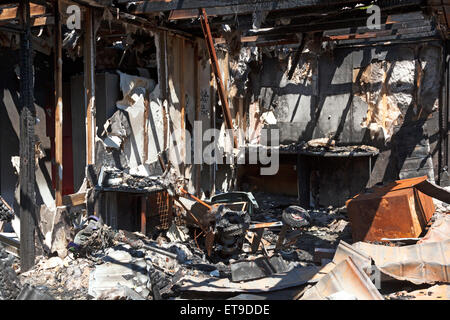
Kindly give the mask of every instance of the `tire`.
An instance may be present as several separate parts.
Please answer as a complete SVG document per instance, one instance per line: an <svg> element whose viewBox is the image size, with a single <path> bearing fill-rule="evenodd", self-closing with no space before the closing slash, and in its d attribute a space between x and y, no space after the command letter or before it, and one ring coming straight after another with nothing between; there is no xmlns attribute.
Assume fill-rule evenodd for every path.
<svg viewBox="0 0 450 320"><path fill-rule="evenodd" d="M216 239L221 248L218 253L223 257L228 257L240 251L244 241L244 236L249 227L251 221L251 217L247 212L230 210L220 205L217 212L218 216L216 223L217 232L216 235Z"/></svg>
<svg viewBox="0 0 450 320"><path fill-rule="evenodd" d="M225 214L222 217L217 225L220 233L228 237L243 235L248 229L251 221L251 217L247 212L243 212L227 210Z"/></svg>
<svg viewBox="0 0 450 320"><path fill-rule="evenodd" d="M304 208L297 206L290 206L283 211L282 215L282 219L283 223L291 227L296 228L300 228L305 227L310 225L310 223L311 219L309 213Z"/></svg>

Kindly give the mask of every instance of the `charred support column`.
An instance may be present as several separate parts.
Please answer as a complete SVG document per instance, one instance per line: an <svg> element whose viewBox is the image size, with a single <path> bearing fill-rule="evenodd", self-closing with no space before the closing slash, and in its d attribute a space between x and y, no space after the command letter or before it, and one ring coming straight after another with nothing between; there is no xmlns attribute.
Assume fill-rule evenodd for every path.
<svg viewBox="0 0 450 320"><path fill-rule="evenodd" d="M24 31L20 37L20 104L21 108L20 113L20 172L19 176L20 190L20 250L21 270L26 271L33 267L35 263L35 228L36 224L35 189L35 144L34 137L35 113L33 97L34 85L32 66L32 53L30 23L30 4L28 0L21 0L19 5L21 24Z"/></svg>
<svg viewBox="0 0 450 320"><path fill-rule="evenodd" d="M238 148L238 144L236 136L233 131L232 118L231 113L229 108L228 99L223 82L214 45L207 16L205 9L201 8L203 9L199 9L199 14L201 18L201 22L202 28L208 49L211 61L211 65L214 72L217 84L219 96L221 100L222 108L225 120L226 127L231 130L234 146L236 148Z"/></svg>
<svg viewBox="0 0 450 320"><path fill-rule="evenodd" d="M55 84L55 151L56 173L56 181L55 200L56 206L62 206L62 191L63 169L63 113L62 90L62 48L60 12L61 5L60 4L60 0L56 0L55 3L54 13L55 17L54 37L54 52L55 62L54 60L55 70L54 78Z"/></svg>
<svg viewBox="0 0 450 320"><path fill-rule="evenodd" d="M95 160L95 143L96 121L95 94L95 82L94 78L95 72L95 56L93 23L92 8L86 7L85 21L84 48L84 83L85 89L86 121L86 165L94 164Z"/></svg>
<svg viewBox="0 0 450 320"><path fill-rule="evenodd" d="M146 227L147 203L147 194L146 194L141 197L141 233L145 235L146 235Z"/></svg>
<svg viewBox="0 0 450 320"><path fill-rule="evenodd" d="M195 121L200 121L200 97L199 74L199 51L198 44L199 43L195 42L194 47L194 59L193 63L194 69L194 80L195 112ZM195 181L194 185L195 187L195 195L200 196L201 171L201 164L194 164L195 170ZM195 137L195 131L194 134Z"/></svg>
<svg viewBox="0 0 450 320"><path fill-rule="evenodd" d="M299 205L305 208L309 208L310 200L310 168L308 158L300 154L297 154L297 175L298 195Z"/></svg>

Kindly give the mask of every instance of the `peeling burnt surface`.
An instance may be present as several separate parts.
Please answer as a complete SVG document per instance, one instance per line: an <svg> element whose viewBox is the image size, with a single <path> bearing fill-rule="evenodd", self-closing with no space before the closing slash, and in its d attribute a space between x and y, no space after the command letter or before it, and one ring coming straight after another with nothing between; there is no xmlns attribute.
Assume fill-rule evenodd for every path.
<svg viewBox="0 0 450 320"><path fill-rule="evenodd" d="M322 145L318 145L310 146L306 144L300 148L300 153L305 154L332 154L346 156L346 155L350 156L365 155L365 156L370 155L375 155L379 152L377 148L371 146L363 145L347 146L325 145L327 144Z"/></svg>
<svg viewBox="0 0 450 320"><path fill-rule="evenodd" d="M7 206L3 198L0 195L0 221L9 221L13 218L14 214L11 209Z"/></svg>

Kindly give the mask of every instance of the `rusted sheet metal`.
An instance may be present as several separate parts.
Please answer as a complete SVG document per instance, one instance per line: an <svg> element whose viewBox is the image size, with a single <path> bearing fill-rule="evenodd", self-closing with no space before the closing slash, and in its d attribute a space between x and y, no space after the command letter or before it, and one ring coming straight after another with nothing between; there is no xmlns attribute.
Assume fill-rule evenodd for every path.
<svg viewBox="0 0 450 320"><path fill-rule="evenodd" d="M434 198L446 203L450 203L450 192L443 188L435 184L428 181L429 180L424 180L415 185L415 188L427 195Z"/></svg>
<svg viewBox="0 0 450 320"><path fill-rule="evenodd" d="M318 283L307 291L300 300L319 300L330 299L330 296L337 294L344 293L348 296L352 296L359 300L384 300L382 296L365 272L353 261L351 257L349 257L342 261L328 273L320 279Z"/></svg>
<svg viewBox="0 0 450 320"><path fill-rule="evenodd" d="M414 178L395 181L385 186L372 188L366 193L357 195L346 202L347 207L352 229L352 233L353 241L381 241L382 238L410 238L417 237L421 234L434 212L435 208L431 197L418 190L415 186L427 180L426 175L424 177Z"/></svg>
<svg viewBox="0 0 450 320"><path fill-rule="evenodd" d="M445 215L440 218L434 222L427 233L422 239L417 242L418 244L423 243L439 242L442 241L450 239L450 215Z"/></svg>
<svg viewBox="0 0 450 320"><path fill-rule="evenodd" d="M416 284L440 282L446 283L450 282L450 260L447 258L450 257L450 239L445 241L437 242L424 243L400 247L392 247L361 242L353 244L353 247L369 256L374 260L377 267L384 273L393 278L400 280L406 280Z"/></svg>
<svg viewBox="0 0 450 320"><path fill-rule="evenodd" d="M212 278L201 279L197 277L185 276L180 282L180 291L213 292L264 292L284 289L287 288L299 286L308 282L317 272L318 268L314 266L308 267L296 267L289 271L261 279L239 283L233 283L227 278L218 279Z"/></svg>

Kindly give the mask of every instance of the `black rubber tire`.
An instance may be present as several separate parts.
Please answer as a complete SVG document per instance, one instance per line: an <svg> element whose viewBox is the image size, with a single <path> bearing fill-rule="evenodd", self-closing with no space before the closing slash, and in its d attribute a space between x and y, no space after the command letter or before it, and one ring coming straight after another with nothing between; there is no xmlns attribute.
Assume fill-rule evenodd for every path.
<svg viewBox="0 0 450 320"><path fill-rule="evenodd" d="M217 223L216 223L219 234L222 234L227 237L239 236L245 234L249 227L251 220L250 215L246 212L233 211L226 209L226 211Z"/></svg>
<svg viewBox="0 0 450 320"><path fill-rule="evenodd" d="M237 225L232 225L226 228L222 231L222 234L227 237L232 237L241 235L245 234L246 230L248 229L248 225L242 224L235 224Z"/></svg>
<svg viewBox="0 0 450 320"><path fill-rule="evenodd" d="M310 225L310 223L311 219L309 214L306 209L303 208L298 206L290 206L283 211L282 215L282 219L283 223L291 227L296 228L300 228L305 227Z"/></svg>

